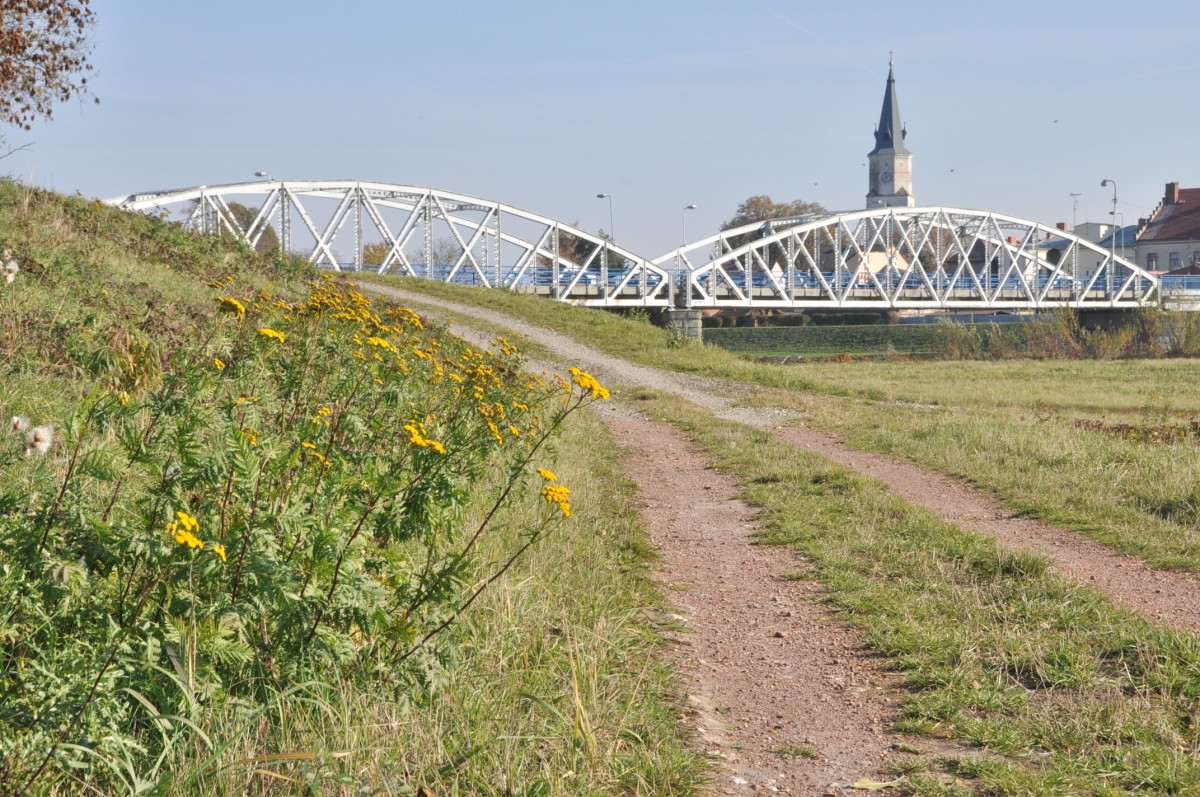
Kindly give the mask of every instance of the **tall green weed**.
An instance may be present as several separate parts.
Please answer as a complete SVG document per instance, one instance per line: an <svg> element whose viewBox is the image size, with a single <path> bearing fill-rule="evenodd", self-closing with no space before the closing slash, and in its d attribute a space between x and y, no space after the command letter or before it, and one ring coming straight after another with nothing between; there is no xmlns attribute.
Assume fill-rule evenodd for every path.
<svg viewBox="0 0 1200 797"><path fill-rule="evenodd" d="M0 449L0 668L0 791L43 791L82 778L92 789L121 784L132 793L169 787L172 775L161 767L181 737L213 746L198 729L201 714L241 705L250 719L315 677L360 683L400 694L439 677L439 653L433 642L487 587L570 513L570 493L549 470L528 474L533 459L571 413L608 393L583 371L548 385L521 371L521 355L503 339L487 352L425 327L418 316L403 308L378 305L329 279L313 284L306 299L293 303L264 289L239 292L224 278L210 285L225 315L153 368L101 369L112 378L93 382L69 416L27 421L17 412ZM530 479L540 484L545 509L491 565L479 562L478 550L504 504L530 488ZM463 528L462 511L473 485L489 471L502 473L490 510L475 527Z"/></svg>

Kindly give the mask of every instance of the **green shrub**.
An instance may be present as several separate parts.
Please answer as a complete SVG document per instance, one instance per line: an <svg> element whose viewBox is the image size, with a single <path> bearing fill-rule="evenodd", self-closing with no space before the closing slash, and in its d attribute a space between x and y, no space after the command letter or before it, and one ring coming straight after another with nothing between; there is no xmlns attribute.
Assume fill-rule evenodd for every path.
<svg viewBox="0 0 1200 797"><path fill-rule="evenodd" d="M521 372L521 356L502 339L495 354L425 327L418 316L405 308L381 306L327 279L294 304L263 290L218 298L225 315L152 369L154 346L135 337L82 358L113 379L94 383L69 417L15 419L0 441L0 691L0 791L11 793L81 775L102 792L115 772L171 779L159 769L172 745L196 730L199 715L237 707L249 717L313 678L366 683L401 693L438 676L437 650L429 644L496 577L570 513L569 492L550 471L540 471L544 509L539 521L520 532L495 564L480 563L476 554L500 507L527 488L530 464L570 412L608 393L583 371L549 386ZM477 527L463 529L459 520L471 489L489 471L502 474L492 510ZM131 368L106 360L116 350L128 351ZM231 283L220 279L211 286L227 295Z"/></svg>

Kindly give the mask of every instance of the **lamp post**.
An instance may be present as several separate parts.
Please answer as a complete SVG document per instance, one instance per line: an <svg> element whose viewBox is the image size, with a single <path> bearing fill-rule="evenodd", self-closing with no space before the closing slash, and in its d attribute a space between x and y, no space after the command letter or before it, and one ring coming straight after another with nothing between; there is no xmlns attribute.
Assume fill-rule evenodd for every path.
<svg viewBox="0 0 1200 797"><path fill-rule="evenodd" d="M675 257L674 262L674 272L671 285L671 296L672 304L674 304L674 295L675 285L678 281L678 277L680 272L680 260L682 253L682 248L686 246L687 239L686 224L686 215L687 211L697 209L698 205L694 204L690 204L684 207L681 214L682 220L682 244Z"/></svg>
<svg viewBox="0 0 1200 797"><path fill-rule="evenodd" d="M682 245L686 246L687 239L686 228L686 211L697 209L699 205L691 204L682 209Z"/></svg>
<svg viewBox="0 0 1200 797"><path fill-rule="evenodd" d="M597 198L608 200L610 215L610 226L609 235L612 242L615 243L615 226L613 220L612 198L610 194L606 193L597 193Z"/></svg>
<svg viewBox="0 0 1200 797"><path fill-rule="evenodd" d="M1110 297L1113 289L1113 271L1115 267L1116 247L1116 237L1114 232L1111 242L1111 248L1112 252L1109 266L1106 270L1106 287ZM1117 184L1115 180L1103 179L1100 187L1107 187L1111 182L1113 189L1113 198L1112 200L1113 206L1112 216L1115 227L1117 220L1117 206L1118 202L1117 191Z"/></svg>
<svg viewBox="0 0 1200 797"><path fill-rule="evenodd" d="M264 178L269 181L272 180L270 176L267 172L263 171L255 172L254 176Z"/></svg>

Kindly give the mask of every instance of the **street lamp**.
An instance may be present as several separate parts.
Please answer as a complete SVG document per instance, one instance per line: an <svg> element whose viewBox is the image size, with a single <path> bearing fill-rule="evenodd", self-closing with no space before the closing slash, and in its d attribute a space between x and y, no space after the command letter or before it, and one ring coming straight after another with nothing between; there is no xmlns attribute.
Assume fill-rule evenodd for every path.
<svg viewBox="0 0 1200 797"><path fill-rule="evenodd" d="M272 180L270 176L267 172L263 171L257 171L254 176L264 178L269 181Z"/></svg>
<svg viewBox="0 0 1200 797"><path fill-rule="evenodd" d="M686 226L686 211L697 209L699 205L691 204L683 208L682 217L682 242L683 246L686 246L687 239Z"/></svg>
<svg viewBox="0 0 1200 797"><path fill-rule="evenodd" d="M1113 272L1115 267L1116 249L1116 237L1114 231L1111 241L1111 247L1112 253L1109 267L1106 271L1106 286L1110 295L1113 288ZM1112 215L1115 228L1117 220L1117 206L1118 202L1117 193L1117 184L1115 180L1103 179L1100 187L1107 187L1111 182L1113 189L1113 208Z"/></svg>
<svg viewBox="0 0 1200 797"><path fill-rule="evenodd" d="M613 221L612 196L607 193L599 193L596 198L607 199L608 201L610 213L610 225L609 236L613 243L615 243L615 227Z"/></svg>

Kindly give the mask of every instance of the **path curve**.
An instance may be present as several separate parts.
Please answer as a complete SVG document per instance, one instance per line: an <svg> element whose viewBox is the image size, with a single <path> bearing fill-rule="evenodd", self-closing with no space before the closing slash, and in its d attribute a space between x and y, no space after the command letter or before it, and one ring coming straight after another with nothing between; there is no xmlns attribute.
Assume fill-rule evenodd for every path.
<svg viewBox="0 0 1200 797"><path fill-rule="evenodd" d="M505 327L530 338L570 362L585 367L603 381L673 393L725 418L772 432L782 440L813 451L884 483L899 495L962 527L992 537L1005 548L1034 551L1045 556L1058 573L1089 583L1122 606L1162 624L1200 634L1200 590L1196 579L1187 574L1154 569L1139 559L1119 553L1080 534L1032 519L1016 517L983 492L932 470L893 458L852 448L839 438L804 426L786 426L780 411L733 407L730 399L711 392L719 380L703 379L635 364L597 351L566 336L502 313L381 285L363 284L363 288L406 302L430 306Z"/></svg>

